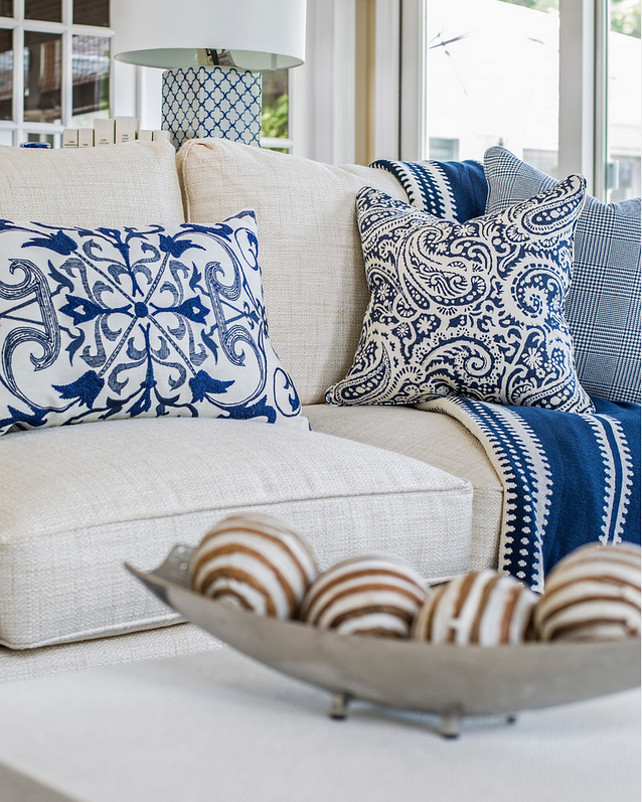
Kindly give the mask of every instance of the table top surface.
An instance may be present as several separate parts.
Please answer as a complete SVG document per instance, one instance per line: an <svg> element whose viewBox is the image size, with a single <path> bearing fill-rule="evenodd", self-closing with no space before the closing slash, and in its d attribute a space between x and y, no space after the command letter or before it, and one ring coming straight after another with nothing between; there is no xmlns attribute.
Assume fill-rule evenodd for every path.
<svg viewBox="0 0 642 802"><path fill-rule="evenodd" d="M640 802L640 689L581 703L520 714L517 723L510 726L501 718L466 719L458 740L444 740L439 734L440 720L433 716L390 710L355 701L347 722L328 719L329 694L281 675L225 647L210 652L0 684L0 796L4 802L27 800L34 802L141 802L195 802L217 800L367 802L477 800L497 802L556 800Z"/></svg>

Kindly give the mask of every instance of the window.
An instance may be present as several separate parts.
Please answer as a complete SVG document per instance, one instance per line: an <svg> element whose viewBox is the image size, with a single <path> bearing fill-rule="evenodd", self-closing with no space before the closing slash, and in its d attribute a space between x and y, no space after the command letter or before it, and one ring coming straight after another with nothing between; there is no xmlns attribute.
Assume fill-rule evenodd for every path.
<svg viewBox="0 0 642 802"><path fill-rule="evenodd" d="M262 100L262 146L282 152L289 152L292 144L289 132L289 113L288 70L282 69L263 73L262 80L263 91Z"/></svg>
<svg viewBox="0 0 642 802"><path fill-rule="evenodd" d="M59 146L63 127L90 125L95 116L109 117L110 42L113 32L109 27L109 0L12 0L0 0L0 130L0 144L16 145L26 141L40 141Z"/></svg>
<svg viewBox="0 0 642 802"><path fill-rule="evenodd" d="M558 143L558 83L559 19L558 0L429 0L425 17L427 50L426 129L428 140L424 146L429 158L439 159L456 153L458 159L481 159L485 150L492 145L501 144L520 157L529 156L533 164L556 175ZM452 143L444 152L444 142Z"/></svg>
<svg viewBox="0 0 642 802"><path fill-rule="evenodd" d="M402 0L401 159L437 158L444 153L444 142L451 141L450 152L458 152L458 158L481 158L486 147L500 143L539 169L560 178L574 171L586 176L590 192L605 201L640 195L640 161L642 134L640 19L640 0L417 0Z"/></svg>

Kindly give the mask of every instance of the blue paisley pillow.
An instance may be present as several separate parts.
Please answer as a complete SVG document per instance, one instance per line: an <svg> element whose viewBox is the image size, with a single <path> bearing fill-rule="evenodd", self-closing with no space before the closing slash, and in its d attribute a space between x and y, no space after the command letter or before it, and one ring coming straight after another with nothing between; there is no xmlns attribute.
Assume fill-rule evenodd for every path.
<svg viewBox="0 0 642 802"><path fill-rule="evenodd" d="M414 404L442 396L463 395L485 401L516 405L531 405L580 413L593 410L591 401L580 384L575 371L571 337L562 313L569 283L575 225L584 200L585 181L573 175L550 190L509 208L501 214L479 217L462 224L440 220L368 187L361 190L357 199L357 211L369 287L371 296L354 362L346 378L328 389L325 401L336 404Z"/></svg>
<svg viewBox="0 0 642 802"><path fill-rule="evenodd" d="M246 211L213 226L185 224L170 231L160 227L91 230L0 220L0 434L13 430L137 416L205 416L306 424L292 380L281 365L268 338L254 212Z"/></svg>

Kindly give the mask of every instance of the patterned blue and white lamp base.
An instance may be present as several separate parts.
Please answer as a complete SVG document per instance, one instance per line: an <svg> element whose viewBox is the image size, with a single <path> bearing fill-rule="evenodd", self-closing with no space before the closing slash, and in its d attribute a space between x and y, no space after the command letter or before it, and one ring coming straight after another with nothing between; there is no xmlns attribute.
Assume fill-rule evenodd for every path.
<svg viewBox="0 0 642 802"><path fill-rule="evenodd" d="M167 70L163 74L162 128L170 132L174 144L178 149L186 139L206 137L217 137L252 145L260 146L262 101L262 77L260 73L229 67L201 67Z"/></svg>

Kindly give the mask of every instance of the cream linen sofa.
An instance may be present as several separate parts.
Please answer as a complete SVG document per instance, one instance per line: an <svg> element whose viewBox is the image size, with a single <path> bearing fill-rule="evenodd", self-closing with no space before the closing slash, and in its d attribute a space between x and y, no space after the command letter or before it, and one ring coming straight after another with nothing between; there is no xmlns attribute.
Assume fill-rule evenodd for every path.
<svg viewBox="0 0 642 802"><path fill-rule="evenodd" d="M262 423L199 418L143 419L90 423L9 434L0 439L0 678L7 679L212 648L217 642L188 623L182 623L123 570L125 560L147 570L159 564L175 542L196 543L214 522L238 510L264 510L289 521L309 540L322 569L349 555L379 552L406 558L431 580L497 564L503 487L480 445L459 423L446 417L403 407L331 407L323 403L324 389L344 376L354 353L368 296L355 213L355 195L366 184L405 200L403 189L389 173L360 166L336 167L218 140L193 140L176 153L167 143L137 143L84 150L35 151L0 148L0 218L57 225L108 226L218 222L248 207L256 211L270 338L298 391L312 431Z"/></svg>

